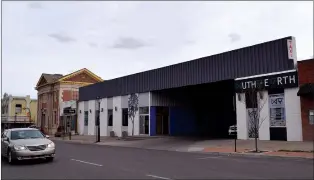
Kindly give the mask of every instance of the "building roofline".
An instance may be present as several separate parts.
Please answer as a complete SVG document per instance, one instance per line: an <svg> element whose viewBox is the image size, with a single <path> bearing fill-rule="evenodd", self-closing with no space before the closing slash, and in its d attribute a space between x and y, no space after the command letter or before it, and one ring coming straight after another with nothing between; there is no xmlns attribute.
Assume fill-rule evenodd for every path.
<svg viewBox="0 0 314 180"><path fill-rule="evenodd" d="M205 56L198 58L181 62L174 64L169 65L160 67L158 68L151 69L139 72L126 75L117 77L116 78L105 80L107 81L116 80L121 78L135 75L148 72L157 70L169 67L175 66L186 63L193 61L201 60L212 56L216 56L231 52L238 51L252 47L257 46L262 46L260 45L271 43L271 42L285 39L290 38L294 38L294 36L287 36L287 37L276 39L260 43L257 43L253 45L247 46L240 48L231 50L218 53L210 55ZM96 82L98 83L102 83L106 81L100 81L102 82ZM96 84L95 82L94 84ZM92 83L91 85L93 85Z"/></svg>
<svg viewBox="0 0 314 180"><path fill-rule="evenodd" d="M276 72L263 74L258 74L258 75L243 77L234 79L236 80L234 81L241 80L254 78L261 77L275 75L280 74L292 72L296 72L298 70L294 69L293 70L289 70Z"/></svg>
<svg viewBox="0 0 314 180"><path fill-rule="evenodd" d="M170 65L118 77L79 88L79 101L96 99L98 97L107 97L133 93L140 92L156 91L157 90L173 88L206 83L211 83L224 80L263 74L295 69L294 60L289 58L287 40L295 39L292 35L284 38L268 41L249 46L199 58Z"/></svg>
<svg viewBox="0 0 314 180"><path fill-rule="evenodd" d="M307 61L314 60L313 58L308 59L300 60L299 59L298 63L309 62Z"/></svg>

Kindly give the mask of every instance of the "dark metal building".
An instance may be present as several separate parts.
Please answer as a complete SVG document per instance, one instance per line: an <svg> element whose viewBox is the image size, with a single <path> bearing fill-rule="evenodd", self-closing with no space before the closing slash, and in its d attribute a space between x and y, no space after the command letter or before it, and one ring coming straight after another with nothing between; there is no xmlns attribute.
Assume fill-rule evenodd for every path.
<svg viewBox="0 0 314 180"><path fill-rule="evenodd" d="M79 90L79 101L84 101L93 100L97 97L103 98L151 91L201 84L233 79L246 76L250 76L259 74L263 74L294 69L294 60L289 57L289 48L286 43L294 37L287 37L284 38L231 51L181 63L139 73L109 80L88 86L82 87Z"/></svg>

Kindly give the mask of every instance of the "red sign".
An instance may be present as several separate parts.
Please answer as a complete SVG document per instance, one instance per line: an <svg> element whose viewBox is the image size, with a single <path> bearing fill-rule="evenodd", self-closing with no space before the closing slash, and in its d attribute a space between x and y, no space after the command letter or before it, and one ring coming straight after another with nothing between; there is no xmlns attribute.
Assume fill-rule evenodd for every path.
<svg viewBox="0 0 314 180"><path fill-rule="evenodd" d="M293 50L294 52L293 45L293 40L287 40L288 55L289 60L290 59L294 59L294 57Z"/></svg>

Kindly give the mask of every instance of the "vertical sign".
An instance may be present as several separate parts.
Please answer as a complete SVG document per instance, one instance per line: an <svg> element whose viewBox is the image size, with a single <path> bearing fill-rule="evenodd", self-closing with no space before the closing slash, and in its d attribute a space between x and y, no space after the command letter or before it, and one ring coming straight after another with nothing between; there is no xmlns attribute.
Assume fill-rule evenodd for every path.
<svg viewBox="0 0 314 180"><path fill-rule="evenodd" d="M284 94L271 94L273 95L269 95L269 104L270 112L269 110L270 116L269 114L270 120L270 126L273 127L284 127L286 126L285 111L285 105Z"/></svg>
<svg viewBox="0 0 314 180"><path fill-rule="evenodd" d="M288 55L289 60L290 59L294 59L294 53L293 50L294 52L293 44L293 40L291 39L292 40L288 39L287 41Z"/></svg>
<svg viewBox="0 0 314 180"><path fill-rule="evenodd" d="M288 58L288 59L292 59L294 63L294 66L298 65L297 64L297 55L296 46L296 42L295 37L292 37L292 39L288 39L287 42Z"/></svg>

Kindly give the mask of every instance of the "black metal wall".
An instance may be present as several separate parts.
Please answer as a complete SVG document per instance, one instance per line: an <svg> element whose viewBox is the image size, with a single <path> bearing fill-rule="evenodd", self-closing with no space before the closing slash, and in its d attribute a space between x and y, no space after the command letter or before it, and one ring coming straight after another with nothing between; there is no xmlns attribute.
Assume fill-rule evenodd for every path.
<svg viewBox="0 0 314 180"><path fill-rule="evenodd" d="M287 40L293 37L287 37L276 40L219 54L206 57L161 68L143 72L102 82L88 86L83 87L79 89L79 101L85 101L95 99L98 97L102 98L129 94L132 93L138 93L184 86L215 82L218 81L248 76L287 70L294 69L294 65L293 60L289 60L288 57Z"/></svg>

